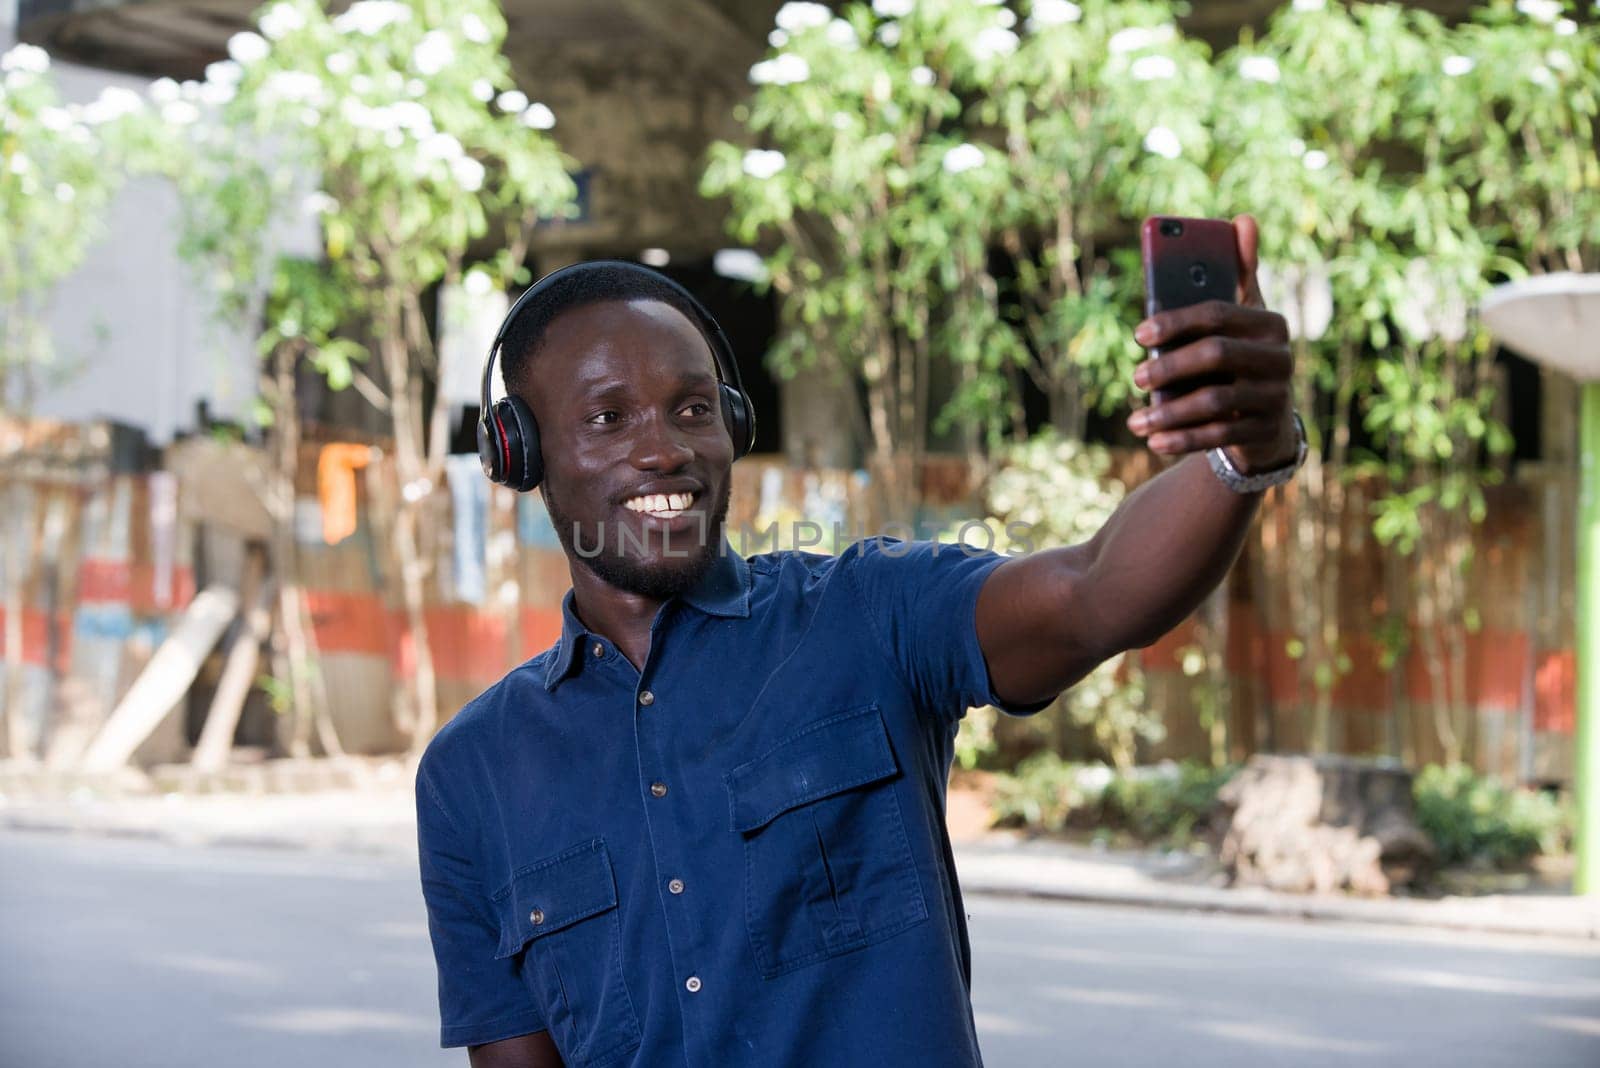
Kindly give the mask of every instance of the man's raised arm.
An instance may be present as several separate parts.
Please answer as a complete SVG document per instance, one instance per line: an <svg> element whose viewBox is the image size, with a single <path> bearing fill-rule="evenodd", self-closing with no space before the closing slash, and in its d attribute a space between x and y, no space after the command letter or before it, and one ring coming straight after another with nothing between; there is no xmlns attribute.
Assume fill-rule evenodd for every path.
<svg viewBox="0 0 1600 1068"><path fill-rule="evenodd" d="M1236 469L1248 475L1293 464L1300 444L1291 404L1292 357L1284 318L1265 309L1256 280L1257 236L1254 220L1244 215L1234 221L1241 262L1240 303L1212 302L1161 313L1141 324L1134 336L1143 347L1163 346L1167 354L1139 365L1134 378L1143 390L1162 388L1195 376L1219 374L1232 379L1135 412L1128 424L1155 452L1186 458L1133 492L1092 539L1078 546L1042 551L1000 564L986 580L977 604L977 632L996 695L1010 702L1027 703L1048 699L1084 677L1105 659L1127 649L1149 645L1187 616L1221 580L1237 556L1262 494L1234 492L1218 478L1201 452L1222 446Z"/></svg>

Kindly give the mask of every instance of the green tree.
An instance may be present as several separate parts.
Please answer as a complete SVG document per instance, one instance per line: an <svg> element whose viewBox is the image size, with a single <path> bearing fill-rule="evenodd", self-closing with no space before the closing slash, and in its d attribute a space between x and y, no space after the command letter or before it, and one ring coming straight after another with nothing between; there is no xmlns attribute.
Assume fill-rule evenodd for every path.
<svg viewBox="0 0 1600 1068"><path fill-rule="evenodd" d="M1470 752L1472 715L1466 705L1466 636L1479 622L1468 593L1473 528L1485 515L1484 487L1497 477L1493 459L1510 449L1509 432L1494 419L1493 346L1471 313L1496 278L1592 261L1597 233L1592 211L1600 186L1592 122L1600 76L1594 27L1581 27L1553 2L1500 3L1479 9L1473 21L1449 28L1429 13L1394 4L1336 4L1299 0L1275 18L1261 43L1245 42L1228 59L1234 108L1218 111L1219 186L1227 206L1255 211L1262 224L1264 258L1277 269L1269 298L1297 326L1298 405L1314 414L1312 458L1289 495L1286 529L1268 532L1265 555L1290 578L1280 607L1310 712L1303 740L1315 750L1332 747L1332 688L1352 668L1343 634L1357 622L1340 603L1345 549L1362 535L1353 505L1371 507L1372 532L1385 546L1386 664L1396 668L1414 627L1423 639L1431 681L1432 728L1448 762ZM1392 744L1411 758L1411 730L1396 722ZM1403 708L1403 675L1392 675ZM1358 428L1373 444L1356 449Z"/></svg>
<svg viewBox="0 0 1600 1068"><path fill-rule="evenodd" d="M1416 125L1415 142L1437 141L1445 177L1471 196L1473 219L1499 249L1533 273L1600 270L1600 152L1596 152L1596 117L1600 112L1600 35L1591 15L1582 25L1574 18L1583 5L1550 0L1499 1L1478 7L1472 21L1447 32L1430 23L1427 29L1445 76L1419 86L1418 115L1431 115L1433 123Z"/></svg>
<svg viewBox="0 0 1600 1068"><path fill-rule="evenodd" d="M972 232L974 213L961 211L989 170L1004 176L1004 156L963 135L961 93L975 81L993 79L1018 47L1011 11L960 0L926 0L915 5L879 0L878 12L856 3L837 16L818 3L788 3L778 12L773 55L751 69L755 92L738 113L753 145L715 144L702 189L731 200L730 227L741 239L773 247L767 263L771 283L782 296L780 337L769 356L778 373L821 372L849 398L861 382L864 400L847 408L848 425L866 455L884 507L892 518L909 518L916 500L915 479L926 450L934 367L949 360L937 342L943 299L962 285L985 240ZM961 324L972 347L1008 344L993 316Z"/></svg>
<svg viewBox="0 0 1600 1068"><path fill-rule="evenodd" d="M1333 686L1351 667L1340 608L1341 560L1352 535L1345 478L1354 429L1362 418L1359 403L1371 381L1371 351L1388 346L1385 298L1399 295L1404 264L1372 217L1401 196L1408 178L1397 173L1384 154L1396 143L1395 116L1403 105L1403 57L1419 46L1403 11L1393 6L1300 3L1276 16L1262 42L1245 42L1222 59L1226 85L1218 94L1231 104L1216 113L1219 197L1230 209L1251 211L1260 222L1269 304L1285 314L1295 335L1296 405L1305 414L1312 447L1305 467L1284 499L1283 529L1265 529L1261 556L1270 573L1283 576L1282 596L1263 599L1269 629L1286 632L1289 655L1297 662L1302 709L1308 714L1297 739L1267 738L1266 743L1326 751L1331 745ZM1344 86L1350 95L1328 93L1330 85Z"/></svg>
<svg viewBox="0 0 1600 1068"><path fill-rule="evenodd" d="M1487 5L1468 23L1447 31L1428 15L1417 15L1418 34L1426 43L1410 70L1401 133L1420 159L1417 176L1386 222L1407 251L1407 293L1395 307L1399 359L1379 362L1364 421L1376 439L1390 492L1376 503L1375 532L1397 551L1390 566L1405 567L1429 666L1436 729L1449 765L1473 751L1476 719L1467 703L1467 634L1480 627L1480 612L1470 601L1466 582L1473 560L1471 531L1487 512L1483 488L1499 476L1493 460L1511 449L1509 432L1492 418L1494 347L1485 329L1465 311L1477 305L1493 280L1553 269L1593 269L1600 261L1600 172L1593 119L1600 96L1600 34L1593 25L1581 29L1554 0Z"/></svg>
<svg viewBox="0 0 1600 1068"><path fill-rule="evenodd" d="M569 212L575 196L566 161L547 132L555 122L549 109L515 89L503 54L504 18L491 0L361 0L333 17L312 0L280 0L259 12L259 29L230 39L230 59L208 68L206 82L180 90L208 113L194 128L194 150L178 178L191 208L186 245L197 262L212 264L223 296L238 315L266 314L265 343L282 360L310 360L336 389L353 385L385 415L393 438L396 512L389 532L391 554L412 643L415 669L398 722L420 749L439 722L436 684L424 610L430 570L440 543L438 499L449 435L448 412L424 397L439 365L426 302L435 285L462 282L471 271L501 286L517 277L536 223ZM304 206L319 216L325 255L318 265L282 259L271 242L269 224ZM290 414L281 364L266 391L279 420Z"/></svg>
<svg viewBox="0 0 1600 1068"><path fill-rule="evenodd" d="M1177 32L1174 4L1161 0L1091 3L1033 3L1018 52L989 80L978 82L971 118L1003 143L1008 166L974 198L974 212L991 226L970 228L1003 248L1015 277L1005 288L989 279L987 255L972 255L967 269L981 281L975 291L1014 299L1018 335L1009 349L952 348L956 360L995 363L998 356L1017 355L1023 371L1049 402L1050 422L1060 434L1081 440L1090 408L1112 409L1131 401L1131 369L1143 357L1129 329L1142 315L1142 274L1126 243L1137 221L1150 214L1207 215L1214 196L1207 169L1211 148L1206 119L1217 89L1206 46ZM1020 381L1008 375L1012 435L1020 436Z"/></svg>

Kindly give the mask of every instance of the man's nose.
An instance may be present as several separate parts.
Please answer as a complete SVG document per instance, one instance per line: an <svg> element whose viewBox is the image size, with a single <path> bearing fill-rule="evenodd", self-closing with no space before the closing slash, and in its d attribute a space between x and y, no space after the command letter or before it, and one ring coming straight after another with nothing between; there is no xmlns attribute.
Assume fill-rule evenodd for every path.
<svg viewBox="0 0 1600 1068"><path fill-rule="evenodd" d="M658 415L645 421L635 442L630 457L633 466L640 470L675 470L687 464L696 455L682 431L668 418Z"/></svg>

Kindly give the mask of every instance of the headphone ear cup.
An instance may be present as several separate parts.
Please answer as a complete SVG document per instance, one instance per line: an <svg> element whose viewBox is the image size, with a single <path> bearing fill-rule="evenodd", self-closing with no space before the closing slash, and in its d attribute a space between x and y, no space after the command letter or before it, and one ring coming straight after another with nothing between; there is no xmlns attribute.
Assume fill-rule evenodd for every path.
<svg viewBox="0 0 1600 1068"><path fill-rule="evenodd" d="M754 442L754 416L747 398L736 388L726 383L720 383L720 392L723 418L734 446L734 460L741 458L750 452Z"/></svg>
<svg viewBox="0 0 1600 1068"><path fill-rule="evenodd" d="M504 437L501 458L506 461L499 482L519 492L527 492L537 487L544 477L538 428L531 409L517 396L506 396L495 404L495 418Z"/></svg>
<svg viewBox="0 0 1600 1068"><path fill-rule="evenodd" d="M477 447L481 467L485 475L493 484L504 484L503 474L500 469L503 455L503 443L492 411L485 411L481 415L476 428Z"/></svg>

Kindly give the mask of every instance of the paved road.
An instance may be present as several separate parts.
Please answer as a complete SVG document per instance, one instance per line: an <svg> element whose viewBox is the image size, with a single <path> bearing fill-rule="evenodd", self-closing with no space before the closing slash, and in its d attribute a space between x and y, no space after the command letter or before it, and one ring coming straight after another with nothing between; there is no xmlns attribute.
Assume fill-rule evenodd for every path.
<svg viewBox="0 0 1600 1068"><path fill-rule="evenodd" d="M0 1066L7 1068L321 1068L405 1068L465 1064L461 1053L436 1050L432 965L412 865L405 860L316 853L192 849L148 842L0 833ZM1300 1065L1600 1065L1600 948L1584 945L976 898L968 901L976 956L974 1003L989 1068L1071 1064Z"/></svg>

